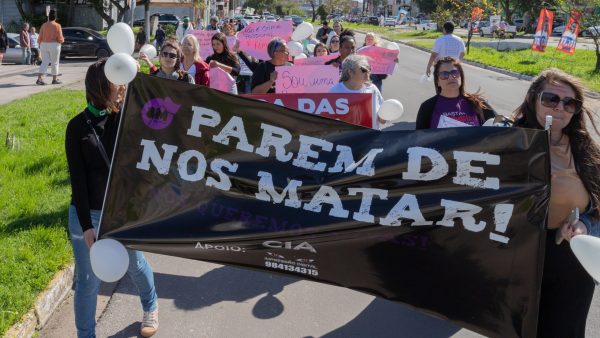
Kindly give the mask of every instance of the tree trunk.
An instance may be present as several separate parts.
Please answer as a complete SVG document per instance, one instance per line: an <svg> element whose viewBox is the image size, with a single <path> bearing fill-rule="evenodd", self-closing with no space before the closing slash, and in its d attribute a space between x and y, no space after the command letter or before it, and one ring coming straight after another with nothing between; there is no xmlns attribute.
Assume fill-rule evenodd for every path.
<svg viewBox="0 0 600 338"><path fill-rule="evenodd" d="M596 37L593 39L595 44L596 50L596 64L594 72L599 73L600 71L600 37Z"/></svg>
<svg viewBox="0 0 600 338"><path fill-rule="evenodd" d="M470 49L470 43L473 33L473 21L469 21L468 27L469 27L468 33L467 44L466 43L467 54L468 56Z"/></svg>
<svg viewBox="0 0 600 338"><path fill-rule="evenodd" d="M316 18L315 3L315 1L313 0L314 1L310 1L310 3L312 10L312 22L315 22Z"/></svg>
<svg viewBox="0 0 600 338"><path fill-rule="evenodd" d="M20 15L23 21L26 21L27 17L27 14L26 14L24 9L23 6L27 0L15 0L15 3L19 12Z"/></svg>

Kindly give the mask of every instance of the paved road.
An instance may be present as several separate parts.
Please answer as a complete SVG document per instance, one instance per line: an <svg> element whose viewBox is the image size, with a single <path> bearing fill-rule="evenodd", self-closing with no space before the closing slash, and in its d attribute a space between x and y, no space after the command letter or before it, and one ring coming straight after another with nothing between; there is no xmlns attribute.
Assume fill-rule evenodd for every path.
<svg viewBox="0 0 600 338"><path fill-rule="evenodd" d="M476 334L453 324L412 310L405 306L346 289L272 274L152 254L147 254L154 269L159 300L161 324L158 337L481 337ZM384 82L383 97L400 99L404 104L406 112L399 127L410 127L420 103L434 94L433 83L420 84L418 80L423 73L428 57L426 53L402 45L400 63L397 72ZM134 286L126 277L116 287L116 291L98 322L98 337L136 337L141 317L141 310ZM528 86L527 82L466 65L467 88L471 92L481 88L498 112L509 115L522 99ZM41 333L42 337L70 337L74 335L71 296ZM600 337L600 293L597 289L592 310L588 320L588 337Z"/></svg>

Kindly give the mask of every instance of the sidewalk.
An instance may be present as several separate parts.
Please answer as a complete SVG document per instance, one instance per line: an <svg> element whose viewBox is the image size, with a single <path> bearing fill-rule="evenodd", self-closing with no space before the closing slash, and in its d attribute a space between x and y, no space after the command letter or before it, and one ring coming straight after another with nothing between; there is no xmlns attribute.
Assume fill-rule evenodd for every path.
<svg viewBox="0 0 600 338"><path fill-rule="evenodd" d="M59 85L51 85L52 78L49 74L43 79L47 84L43 86L35 84L39 67L34 66L20 65L4 65L0 66L0 105L5 104L17 99L24 98L36 93L43 92L48 90L66 87L76 89L84 89L83 82L88 67L91 62L88 60L83 61L74 61L60 64L60 73L59 78L63 83Z"/></svg>

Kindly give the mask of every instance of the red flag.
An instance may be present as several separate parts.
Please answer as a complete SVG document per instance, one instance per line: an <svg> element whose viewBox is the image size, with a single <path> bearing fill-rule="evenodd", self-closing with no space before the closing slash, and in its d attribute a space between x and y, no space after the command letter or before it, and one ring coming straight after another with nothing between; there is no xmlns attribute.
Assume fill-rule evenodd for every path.
<svg viewBox="0 0 600 338"><path fill-rule="evenodd" d="M564 31L557 47L557 50L570 54L574 54L581 18L581 12L575 9L572 11Z"/></svg>
<svg viewBox="0 0 600 338"><path fill-rule="evenodd" d="M532 49L540 52L544 52L547 45L548 39L552 30L553 17L553 13L545 8L541 8L540 14L536 30L534 37L534 41L532 45Z"/></svg>

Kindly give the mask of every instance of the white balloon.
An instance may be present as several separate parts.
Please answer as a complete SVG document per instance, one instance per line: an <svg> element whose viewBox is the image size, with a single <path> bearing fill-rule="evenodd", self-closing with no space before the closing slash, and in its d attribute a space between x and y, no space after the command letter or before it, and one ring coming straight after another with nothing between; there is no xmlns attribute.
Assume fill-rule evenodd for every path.
<svg viewBox="0 0 600 338"><path fill-rule="evenodd" d="M147 44L143 46L142 46L139 51L140 53L144 53L149 59L153 59L157 56L157 52L156 48L152 45L151 44Z"/></svg>
<svg viewBox="0 0 600 338"><path fill-rule="evenodd" d="M313 25L307 22L304 22L299 25L296 28L292 34L292 40L296 41L300 41L304 39L309 37L313 32L314 30Z"/></svg>
<svg viewBox="0 0 600 338"><path fill-rule="evenodd" d="M600 238L587 235L576 235L570 241L570 246L573 252L587 272L596 280L600 280Z"/></svg>
<svg viewBox="0 0 600 338"><path fill-rule="evenodd" d="M296 41L291 41L287 44L290 55L294 56L295 57L303 53L303 45Z"/></svg>
<svg viewBox="0 0 600 338"><path fill-rule="evenodd" d="M315 45L313 44L308 44L307 47L308 52L313 53L314 53Z"/></svg>
<svg viewBox="0 0 600 338"><path fill-rule="evenodd" d="M493 126L494 124L494 122L495 118L491 118L487 120L486 120L482 126Z"/></svg>
<svg viewBox="0 0 600 338"><path fill-rule="evenodd" d="M388 42L387 44L387 48L393 50L397 50L399 51L400 49L398 44L394 42Z"/></svg>
<svg viewBox="0 0 600 338"><path fill-rule="evenodd" d="M129 55L125 53L116 53L111 56L107 61L104 68L105 74L109 81L115 84L120 85L124 85L132 81L135 77L137 73L137 62Z"/></svg>
<svg viewBox="0 0 600 338"><path fill-rule="evenodd" d="M93 244L90 250L90 256L91 266L94 273L99 279L105 282L115 282L122 278L128 270L129 262L129 257L126 248L119 242L113 239L102 239Z"/></svg>
<svg viewBox="0 0 600 338"><path fill-rule="evenodd" d="M389 121L394 121L400 118L403 114L404 108L401 102L394 99L390 99L383 102L378 111L378 115L382 120Z"/></svg>
<svg viewBox="0 0 600 338"><path fill-rule="evenodd" d="M307 58L307 55L303 53L299 54L299 55L294 58L296 59L302 59Z"/></svg>
<svg viewBox="0 0 600 338"><path fill-rule="evenodd" d="M133 32L130 26L122 22L112 25L107 34L107 40L110 47L113 53L125 53L129 55L133 54L135 45L135 40Z"/></svg>

